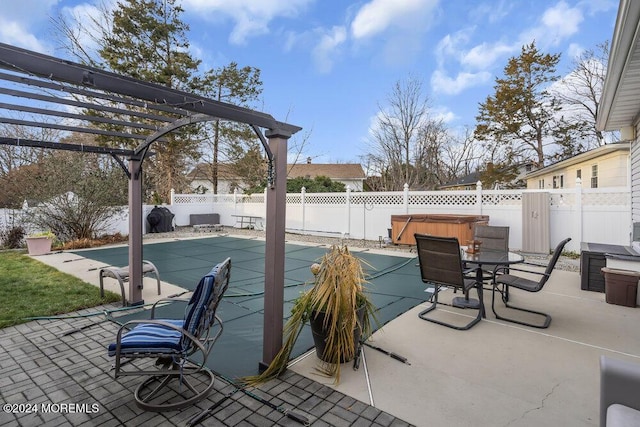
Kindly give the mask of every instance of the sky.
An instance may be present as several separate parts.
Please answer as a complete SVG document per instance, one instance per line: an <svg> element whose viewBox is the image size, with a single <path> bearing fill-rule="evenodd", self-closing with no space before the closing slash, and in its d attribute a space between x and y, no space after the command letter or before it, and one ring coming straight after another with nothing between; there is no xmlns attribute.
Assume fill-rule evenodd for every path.
<svg viewBox="0 0 640 427"><path fill-rule="evenodd" d="M292 138L291 145L304 146L303 156L312 158L313 163L357 163L370 149L371 131L380 110L386 107L394 84L412 78L420 79L433 118L441 118L452 132L463 132L465 128L473 129L479 104L494 93L495 79L501 76L509 58L518 56L523 45L534 42L542 53L562 54L557 71L560 76L569 73L575 57L584 51L612 38L618 6L618 0L365 0L357 2L345 0L178 0L185 11L181 18L191 27L188 36L193 57L201 60L203 69L219 68L235 60L240 67L251 66L260 69L263 86L262 100L253 107L278 119L304 128ZM0 41L51 55L65 57L51 18L94 15L99 4L113 5L115 0L22 0L4 2L0 22Z"/></svg>

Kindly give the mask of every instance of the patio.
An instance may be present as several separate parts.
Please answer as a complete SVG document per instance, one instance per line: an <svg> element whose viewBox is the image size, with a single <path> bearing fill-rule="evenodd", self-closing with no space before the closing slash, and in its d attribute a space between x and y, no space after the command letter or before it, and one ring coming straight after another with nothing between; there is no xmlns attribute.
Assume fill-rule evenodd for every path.
<svg viewBox="0 0 640 427"><path fill-rule="evenodd" d="M456 331L417 319L422 304L397 317L375 334L371 341L375 345L406 357L412 365L406 365L366 346L360 370L342 369L342 383L337 387L314 373L315 354L301 358L283 378L266 384L259 392L262 396L308 417L313 425L361 425L476 426L598 425L599 359L602 354L634 361L640 360L640 333L636 326L640 320L640 310L604 303L604 294L580 290L579 274L556 269L545 289L536 294L513 293L513 300L550 312L554 319L549 329L536 330L496 321L490 309L487 318L469 331ZM113 339L117 325L97 316L71 321L37 321L0 331L0 394L4 403L99 403L100 411L89 414L0 414L0 425L58 425L67 422L73 425L138 425L142 422L183 426L189 418L210 405L232 389L224 381L216 381L216 392L198 406L179 413L152 414L139 411L130 395L139 379L114 380L108 371L111 363L104 346ZM300 425L276 411L237 391L213 416L226 425ZM97 285L98 271L88 271L86 261L64 262L64 256L78 259L76 254L58 254L39 257L44 261ZM157 297L153 286L146 286L144 295L146 303ZM163 282L163 295L175 294L180 289ZM84 328L67 335L75 328Z"/></svg>

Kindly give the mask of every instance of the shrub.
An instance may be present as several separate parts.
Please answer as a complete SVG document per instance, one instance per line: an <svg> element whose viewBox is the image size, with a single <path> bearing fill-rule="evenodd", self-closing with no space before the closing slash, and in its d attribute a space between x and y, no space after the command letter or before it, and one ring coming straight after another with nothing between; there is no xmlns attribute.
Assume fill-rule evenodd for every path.
<svg viewBox="0 0 640 427"><path fill-rule="evenodd" d="M13 249L21 248L23 245L23 240L26 234L24 229L20 226L13 226L15 227L3 229L0 233L0 242L2 245L2 247Z"/></svg>

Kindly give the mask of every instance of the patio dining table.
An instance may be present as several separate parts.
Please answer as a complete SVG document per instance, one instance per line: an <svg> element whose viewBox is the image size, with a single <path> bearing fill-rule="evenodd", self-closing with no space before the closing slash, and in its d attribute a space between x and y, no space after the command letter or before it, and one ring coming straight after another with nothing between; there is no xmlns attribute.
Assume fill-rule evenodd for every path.
<svg viewBox="0 0 640 427"><path fill-rule="evenodd" d="M471 253L467 252L465 248L461 246L461 259L463 263L473 264L475 266L476 278L478 282L482 283L483 279L483 273L482 266L487 266L510 265L524 262L524 257L520 254L513 252L489 249L485 249ZM466 297L457 297L453 299L453 304L459 307L478 309L482 305L483 313L483 317L485 317L484 308L483 304L478 300Z"/></svg>

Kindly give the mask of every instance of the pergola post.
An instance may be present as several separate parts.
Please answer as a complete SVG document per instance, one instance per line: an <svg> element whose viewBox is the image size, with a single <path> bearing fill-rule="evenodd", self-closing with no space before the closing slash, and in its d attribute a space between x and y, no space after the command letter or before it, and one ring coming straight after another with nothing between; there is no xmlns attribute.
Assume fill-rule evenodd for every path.
<svg viewBox="0 0 640 427"><path fill-rule="evenodd" d="M129 170L130 174L129 181L129 255L128 261L129 269L129 305L141 305L145 303L142 296L143 279L142 264L142 238L143 234L142 221L142 159L129 158Z"/></svg>
<svg viewBox="0 0 640 427"><path fill-rule="evenodd" d="M287 142L291 135L289 131L278 129L270 129L265 132L273 157L275 179L273 185L267 189L266 200L265 286L264 301L263 357L259 367L262 372L268 366L282 347L283 335L283 314L285 251L286 200L287 160Z"/></svg>

